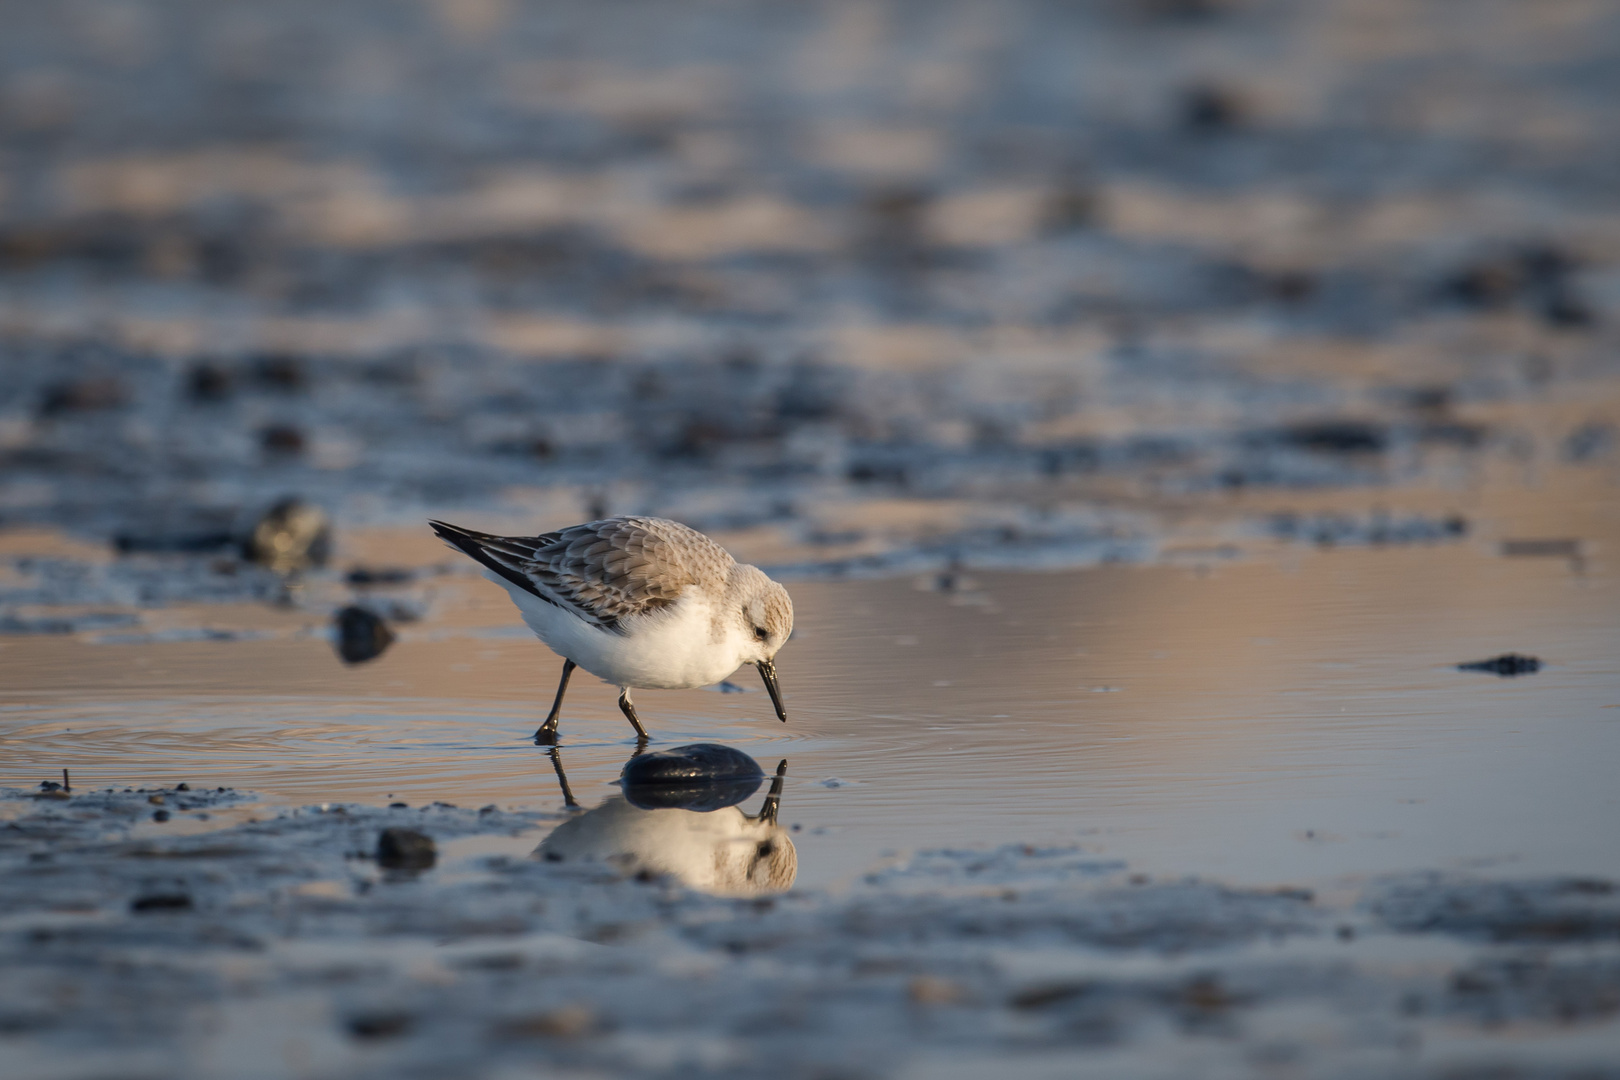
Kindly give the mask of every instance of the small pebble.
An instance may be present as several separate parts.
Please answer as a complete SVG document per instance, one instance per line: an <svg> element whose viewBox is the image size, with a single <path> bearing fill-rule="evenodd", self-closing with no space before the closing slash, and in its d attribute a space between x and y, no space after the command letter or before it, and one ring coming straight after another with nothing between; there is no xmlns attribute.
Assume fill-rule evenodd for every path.
<svg viewBox="0 0 1620 1080"><path fill-rule="evenodd" d="M192 909L193 905L192 897L185 894L152 894L134 899L130 905L131 911L137 913L163 911L179 911Z"/></svg>
<svg viewBox="0 0 1620 1080"><path fill-rule="evenodd" d="M1486 660L1458 664L1457 668L1461 671L1492 673L1502 677L1514 677L1538 672L1542 666L1542 661L1535 657L1513 653L1508 653Z"/></svg>
<svg viewBox="0 0 1620 1080"><path fill-rule="evenodd" d="M384 1013L367 1014L353 1017L347 1023L348 1030L354 1037L362 1039L378 1039L398 1036L407 1033L414 1024L414 1017L406 1013L388 1012Z"/></svg>
<svg viewBox="0 0 1620 1080"><path fill-rule="evenodd" d="M431 837L414 830L399 828L387 828L380 833L376 851L376 860L379 866L389 869L420 870L431 868L436 863L436 847Z"/></svg>

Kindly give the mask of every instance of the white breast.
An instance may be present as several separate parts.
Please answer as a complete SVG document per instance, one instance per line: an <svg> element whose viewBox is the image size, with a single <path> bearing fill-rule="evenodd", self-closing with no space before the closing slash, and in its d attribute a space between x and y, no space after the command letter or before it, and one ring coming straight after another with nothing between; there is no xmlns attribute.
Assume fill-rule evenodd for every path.
<svg viewBox="0 0 1620 1080"><path fill-rule="evenodd" d="M663 689L694 688L718 683L739 668L740 647L729 629L716 641L714 608L706 592L691 585L674 604L655 612L620 621L623 632L606 631L486 571L491 580L506 587L531 630L553 650L603 680L618 686ZM724 620L721 625L729 628L731 620Z"/></svg>

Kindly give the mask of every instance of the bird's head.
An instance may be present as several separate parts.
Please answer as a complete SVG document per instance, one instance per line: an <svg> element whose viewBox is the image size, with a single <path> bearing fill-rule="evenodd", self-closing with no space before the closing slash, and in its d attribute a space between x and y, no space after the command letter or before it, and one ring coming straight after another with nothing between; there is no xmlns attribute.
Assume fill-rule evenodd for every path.
<svg viewBox="0 0 1620 1080"><path fill-rule="evenodd" d="M780 719L786 720L775 675L774 658L791 634L793 627L793 604L785 588L751 565L739 564L734 571L728 594L733 599L733 610L741 628L740 664L752 664L760 670Z"/></svg>

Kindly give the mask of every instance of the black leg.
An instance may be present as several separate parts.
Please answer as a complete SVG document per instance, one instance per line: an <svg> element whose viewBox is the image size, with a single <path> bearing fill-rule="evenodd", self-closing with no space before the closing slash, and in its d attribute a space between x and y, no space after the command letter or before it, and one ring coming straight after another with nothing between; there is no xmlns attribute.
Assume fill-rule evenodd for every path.
<svg viewBox="0 0 1620 1080"><path fill-rule="evenodd" d="M545 721L535 733L534 740L537 744L555 744L557 739L560 711L572 672L577 665L571 660L565 659L561 677L552 708Z"/></svg>
<svg viewBox="0 0 1620 1080"><path fill-rule="evenodd" d="M560 758L560 748L553 746L548 752L558 779L565 801L565 806L570 809L578 809L579 805L572 792Z"/></svg>
<svg viewBox="0 0 1620 1080"><path fill-rule="evenodd" d="M766 799L756 819L772 825L776 824L777 820L787 766L787 760L782 758L776 770Z"/></svg>
<svg viewBox="0 0 1620 1080"><path fill-rule="evenodd" d="M630 688L622 688L618 701L619 707L636 731L639 741L644 742L648 739L648 735L640 723L630 699Z"/></svg>

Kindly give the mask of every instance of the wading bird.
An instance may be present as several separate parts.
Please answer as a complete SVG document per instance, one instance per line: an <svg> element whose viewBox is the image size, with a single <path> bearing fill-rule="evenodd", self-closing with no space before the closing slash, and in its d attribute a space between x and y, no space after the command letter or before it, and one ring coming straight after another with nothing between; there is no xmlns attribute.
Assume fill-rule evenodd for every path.
<svg viewBox="0 0 1620 1080"><path fill-rule="evenodd" d="M718 683L744 664L758 668L780 720L787 722L773 661L793 629L793 608L788 592L756 567L740 563L710 538L675 521L651 517L611 517L532 537L500 537L431 520L435 534L482 565L489 578L507 589L531 631L565 660L553 707L534 737L539 744L556 742L561 704L576 666L620 688L618 705L641 739L648 737L631 702L632 688L687 689Z"/></svg>

